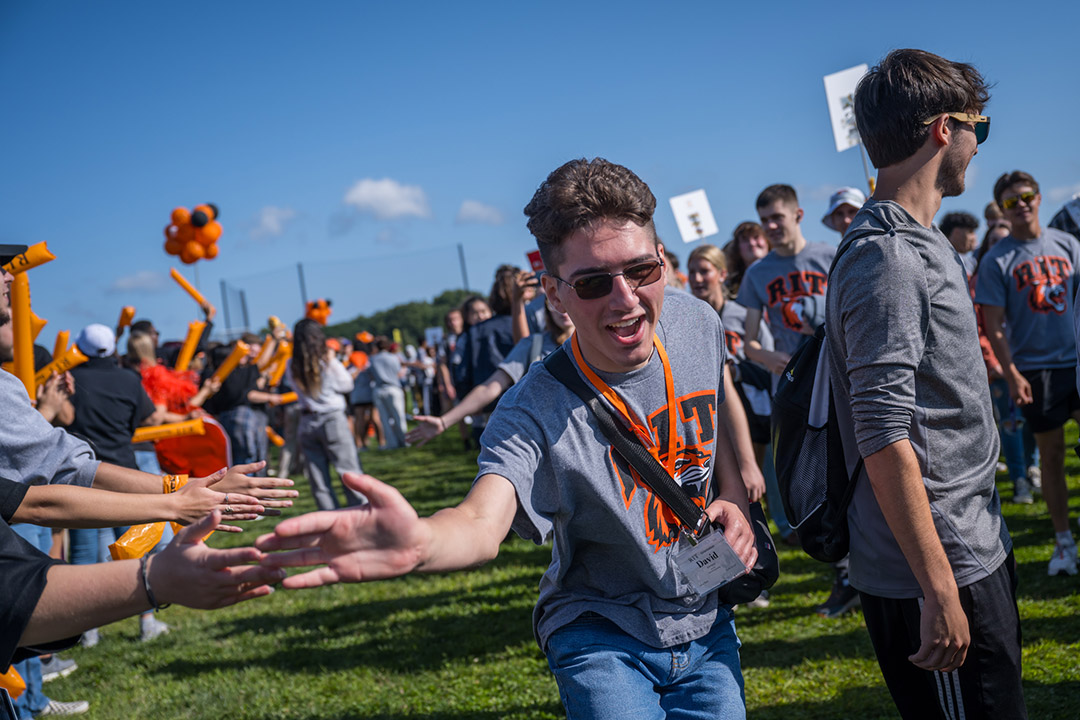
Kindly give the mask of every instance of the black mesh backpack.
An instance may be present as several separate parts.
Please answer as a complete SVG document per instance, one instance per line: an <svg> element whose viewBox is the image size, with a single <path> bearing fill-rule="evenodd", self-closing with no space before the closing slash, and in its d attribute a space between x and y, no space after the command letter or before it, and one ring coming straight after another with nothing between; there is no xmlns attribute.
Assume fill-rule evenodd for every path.
<svg viewBox="0 0 1080 720"><path fill-rule="evenodd" d="M772 443L776 475L785 513L805 552L819 561L835 562L847 555L849 544L847 512L863 462L861 457L850 475L846 466L843 440L837 423L830 376L828 345L823 324L793 355L781 377L774 395L772 413ZM834 258L833 265L851 245L850 241Z"/></svg>

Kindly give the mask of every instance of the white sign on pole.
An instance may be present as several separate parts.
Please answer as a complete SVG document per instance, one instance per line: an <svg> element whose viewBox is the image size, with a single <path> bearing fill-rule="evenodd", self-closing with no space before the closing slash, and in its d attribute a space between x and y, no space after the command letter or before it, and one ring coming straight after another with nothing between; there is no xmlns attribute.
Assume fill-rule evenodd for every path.
<svg viewBox="0 0 1080 720"><path fill-rule="evenodd" d="M705 190L701 189L688 193L673 197L669 200L681 237L685 244L691 242L720 233L706 196Z"/></svg>
<svg viewBox="0 0 1080 720"><path fill-rule="evenodd" d="M837 151L842 152L860 143L854 115L853 97L858 82L868 71L867 64L862 64L824 77L824 82L829 112Z"/></svg>

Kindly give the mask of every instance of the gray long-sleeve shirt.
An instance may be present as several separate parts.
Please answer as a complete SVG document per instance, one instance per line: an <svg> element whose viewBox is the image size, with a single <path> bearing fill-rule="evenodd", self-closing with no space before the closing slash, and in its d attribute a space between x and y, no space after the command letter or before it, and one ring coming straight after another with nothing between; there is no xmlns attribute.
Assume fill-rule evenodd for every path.
<svg viewBox="0 0 1080 720"><path fill-rule="evenodd" d="M865 458L895 442L908 438L916 454L936 528L959 586L966 586L991 574L1011 549L994 483L999 444L965 271L958 255L937 227L923 228L902 206L890 201L870 201L857 215L840 247L854 243L837 264L830 278L826 308L826 328L838 418L842 428L853 431L858 451ZM874 595L893 598L918 597L922 592L887 524L864 471L858 482L850 510L851 542L850 580L854 587Z"/></svg>
<svg viewBox="0 0 1080 720"><path fill-rule="evenodd" d="M100 463L87 443L48 423L32 406L21 382L11 374L0 370L0 477L29 485L52 484L69 484L90 487Z"/></svg>

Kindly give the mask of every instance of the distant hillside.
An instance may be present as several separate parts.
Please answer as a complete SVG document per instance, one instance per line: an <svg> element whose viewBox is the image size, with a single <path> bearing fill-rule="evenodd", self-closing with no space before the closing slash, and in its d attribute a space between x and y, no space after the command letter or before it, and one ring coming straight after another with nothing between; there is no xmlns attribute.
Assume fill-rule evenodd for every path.
<svg viewBox="0 0 1080 720"><path fill-rule="evenodd" d="M451 309L459 307L464 300L475 292L464 290L447 290L434 298L431 302L411 302L395 306L368 316L361 315L347 322L328 325L325 332L328 337L345 337L352 338L360 331L367 331L377 336L381 334L391 338L393 329L397 328L401 331L404 343L418 345L424 337L424 329L430 327L442 327L445 314Z"/></svg>

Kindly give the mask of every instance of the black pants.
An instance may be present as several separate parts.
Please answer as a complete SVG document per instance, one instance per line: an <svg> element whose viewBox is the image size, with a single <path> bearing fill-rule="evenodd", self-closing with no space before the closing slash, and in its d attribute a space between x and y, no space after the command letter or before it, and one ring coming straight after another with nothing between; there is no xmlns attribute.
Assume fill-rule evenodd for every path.
<svg viewBox="0 0 1080 720"><path fill-rule="evenodd" d="M883 676L901 716L907 720L947 720L991 718L998 720L1022 720L1028 718L1021 683L1021 632L1015 596L1017 581L1012 552L993 574L973 584L959 589L960 600L969 622L971 645L964 663L959 669L950 673L922 670L908 660L920 647L921 598L891 599L861 593L863 614Z"/></svg>

